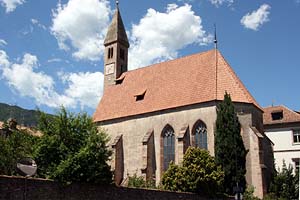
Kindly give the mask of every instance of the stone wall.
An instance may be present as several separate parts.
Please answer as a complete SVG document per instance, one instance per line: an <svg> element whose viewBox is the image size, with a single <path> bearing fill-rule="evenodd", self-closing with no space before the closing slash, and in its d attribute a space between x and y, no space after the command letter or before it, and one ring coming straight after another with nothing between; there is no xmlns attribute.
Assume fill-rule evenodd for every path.
<svg viewBox="0 0 300 200"><path fill-rule="evenodd" d="M105 129L110 136L112 141L116 141L121 135L123 139L123 144L124 160L120 161L112 159L111 166L115 166L119 162L124 163L124 181L129 174L131 176L135 174L146 177L148 180L153 176L157 185L159 184L163 173L163 154L162 131L166 126L170 126L174 129L175 139L175 164L179 164L183 159L184 154L187 147L194 144L194 137L192 133L195 124L199 120L206 124L207 132L207 144L208 150L213 157L214 155L214 140L216 116L216 106L218 102L209 102L198 104L145 114L107 121L98 124L100 127ZM254 186L256 195L262 197L265 191L267 185L263 176L269 177L270 169L263 158L270 158L263 155L264 149L259 146L260 137L263 132L262 119L262 111L251 104L241 103L234 103L241 124L242 132L241 132L246 149L249 150L246 160L246 166L247 170L246 177L247 183ZM262 174L262 164L267 167ZM113 151L114 153L113 158L115 158L117 151Z"/></svg>
<svg viewBox="0 0 300 200"><path fill-rule="evenodd" d="M94 200L98 199L105 200L120 200L118 199L127 200L140 200L144 199L153 200L157 199L162 200L166 200L170 199L179 200L183 199L188 200L206 200L210 198L202 197L199 195L188 193L179 193L163 191L137 189L120 187L112 186L106 186L87 184L74 184L67 186L63 186L59 183L47 180L35 179L30 178L26 179L22 177L14 177L0 176L0 200L19 200L21 199L36 200Z"/></svg>
<svg viewBox="0 0 300 200"><path fill-rule="evenodd" d="M123 139L124 165L124 181L127 177L127 175L132 175L137 174L138 176L142 176L142 170L146 168L143 161L147 155L151 156L151 158L146 158L154 161L150 164L156 168L152 169L155 173L156 184L159 184L163 172L162 167L162 143L161 139L162 131L167 125L171 126L174 130L175 138L175 163L178 164L182 160L184 152L189 144L185 139L191 135L190 131L191 131L195 123L199 120L203 121L206 125L207 129L208 149L211 155L214 155L214 138L216 114L216 107L212 104L203 104L197 105L187 106L183 108L176 108L155 113L145 114L134 117L130 117L122 119L118 119L99 124L101 128L105 129L112 141L115 141L121 134ZM143 144L143 140L146 136L150 129L153 133L153 142ZM147 145L147 149L152 149L152 154L146 154L145 145ZM112 159L112 166L116 165L116 161ZM148 170L152 166L147 166Z"/></svg>

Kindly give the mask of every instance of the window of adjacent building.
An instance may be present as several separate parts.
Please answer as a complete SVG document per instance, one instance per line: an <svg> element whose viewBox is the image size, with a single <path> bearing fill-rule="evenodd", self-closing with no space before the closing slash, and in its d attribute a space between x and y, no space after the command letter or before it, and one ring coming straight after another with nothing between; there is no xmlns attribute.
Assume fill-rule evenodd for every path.
<svg viewBox="0 0 300 200"><path fill-rule="evenodd" d="M125 50L124 49L120 49L120 57L123 61L125 58Z"/></svg>
<svg viewBox="0 0 300 200"><path fill-rule="evenodd" d="M175 137L173 128L171 126L167 125L163 130L162 134L163 150L163 171L167 170L171 161L175 161Z"/></svg>
<svg viewBox="0 0 300 200"><path fill-rule="evenodd" d="M113 47L109 48L108 49L108 59L114 58L113 57Z"/></svg>
<svg viewBox="0 0 300 200"><path fill-rule="evenodd" d="M300 162L299 161L300 159L297 159L295 162L295 172L299 172L300 166Z"/></svg>
<svg viewBox="0 0 300 200"><path fill-rule="evenodd" d="M200 120L195 123L192 134L193 134L193 140L194 146L204 149L207 149L207 129L205 123Z"/></svg>
<svg viewBox="0 0 300 200"><path fill-rule="evenodd" d="M294 130L293 133L293 143L299 143L300 145L300 130Z"/></svg>
<svg viewBox="0 0 300 200"><path fill-rule="evenodd" d="M283 119L283 111L279 111L271 113L272 119L273 120L279 120Z"/></svg>

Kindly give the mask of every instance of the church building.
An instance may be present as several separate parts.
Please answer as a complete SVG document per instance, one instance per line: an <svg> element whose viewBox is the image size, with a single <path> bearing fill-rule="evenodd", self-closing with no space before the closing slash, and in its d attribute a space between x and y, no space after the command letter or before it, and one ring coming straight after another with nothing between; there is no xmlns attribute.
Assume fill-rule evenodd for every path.
<svg viewBox="0 0 300 200"><path fill-rule="evenodd" d="M246 162L247 171L246 176L247 184L255 186L255 195L262 197L266 193L270 178L270 173L273 169L273 157L272 144L263 132L263 110L246 88L222 55L217 49L199 53L137 69L128 71L128 55L129 43L118 7L117 7L104 42L105 49L104 58L104 92L93 117L95 123L109 134L111 140L110 145L113 151L111 164L116 184L121 185L125 183L128 177L136 174L148 180L155 180L159 185L162 175L172 160L178 165L182 160L185 152L189 146L194 146L208 150L213 157L214 153L214 136L216 129L217 105L223 100L225 91L230 94L235 106L241 125L241 133L245 146L248 151Z"/></svg>

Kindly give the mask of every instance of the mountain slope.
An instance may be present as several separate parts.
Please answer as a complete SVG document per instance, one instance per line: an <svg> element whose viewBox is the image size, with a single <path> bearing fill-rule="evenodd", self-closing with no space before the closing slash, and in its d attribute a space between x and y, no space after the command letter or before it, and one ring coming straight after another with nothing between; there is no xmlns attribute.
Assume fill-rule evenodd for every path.
<svg viewBox="0 0 300 200"><path fill-rule="evenodd" d="M35 126L38 124L39 112L35 110L30 110L24 109L18 106L11 106L7 104L3 103L0 103L0 121L6 121L10 118L14 118L17 120L18 124L21 124L27 126Z"/></svg>

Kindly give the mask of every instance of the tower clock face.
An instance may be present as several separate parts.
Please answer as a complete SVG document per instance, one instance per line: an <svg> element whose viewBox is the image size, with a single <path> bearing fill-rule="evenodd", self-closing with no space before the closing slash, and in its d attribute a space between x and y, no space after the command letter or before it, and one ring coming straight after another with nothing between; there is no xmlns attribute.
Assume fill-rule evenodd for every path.
<svg viewBox="0 0 300 200"><path fill-rule="evenodd" d="M114 73L115 68L115 64L113 63L106 65L105 68L105 75L106 75Z"/></svg>

